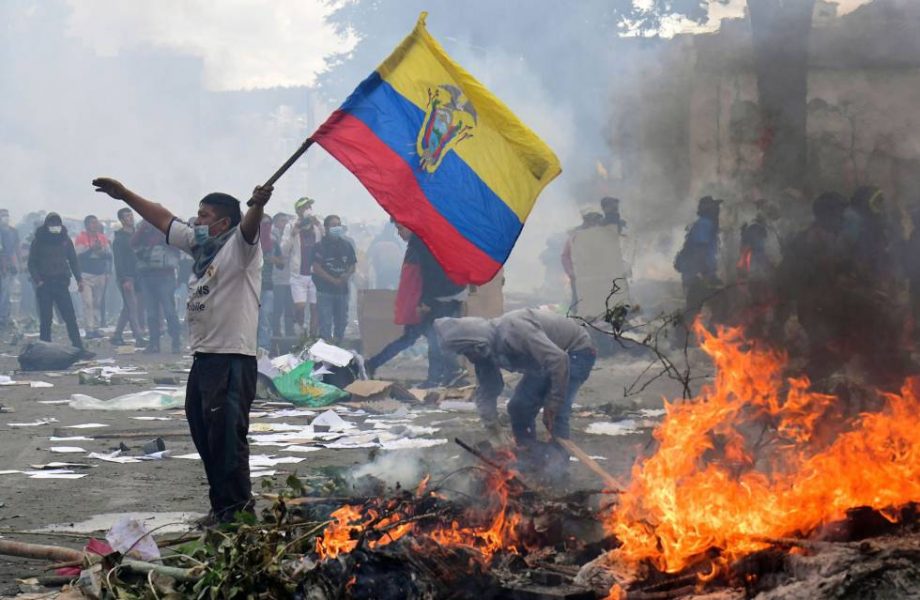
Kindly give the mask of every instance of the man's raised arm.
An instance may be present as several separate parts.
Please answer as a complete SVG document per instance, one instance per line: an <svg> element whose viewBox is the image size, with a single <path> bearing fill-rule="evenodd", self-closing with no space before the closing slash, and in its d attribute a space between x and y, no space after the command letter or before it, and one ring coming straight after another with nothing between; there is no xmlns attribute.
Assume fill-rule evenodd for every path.
<svg viewBox="0 0 920 600"><path fill-rule="evenodd" d="M170 224L175 217L169 210L157 203L148 200L131 191L118 181L110 178L97 178L91 181L97 192L105 193L115 199L123 201L134 210L143 218L165 234L167 234Z"/></svg>
<svg viewBox="0 0 920 600"><path fill-rule="evenodd" d="M273 190L273 186L257 186L253 192L251 205L243 216L240 225L240 230L245 240L250 244L254 244L258 236L264 211L264 206L270 198Z"/></svg>

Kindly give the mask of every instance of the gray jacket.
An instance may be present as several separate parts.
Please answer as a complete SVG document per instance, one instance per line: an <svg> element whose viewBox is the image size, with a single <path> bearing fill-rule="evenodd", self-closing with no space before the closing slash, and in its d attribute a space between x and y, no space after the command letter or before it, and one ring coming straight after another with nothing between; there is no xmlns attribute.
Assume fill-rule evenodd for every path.
<svg viewBox="0 0 920 600"><path fill-rule="evenodd" d="M552 312L534 309L520 309L491 320L473 317L436 319L434 326L445 349L468 356L475 366L478 384L474 399L484 420L495 418L495 403L504 386L500 370L504 369L516 372L547 375L550 383L545 406L558 407L563 404L568 389L569 369L568 353L595 348L584 326L574 320Z"/></svg>

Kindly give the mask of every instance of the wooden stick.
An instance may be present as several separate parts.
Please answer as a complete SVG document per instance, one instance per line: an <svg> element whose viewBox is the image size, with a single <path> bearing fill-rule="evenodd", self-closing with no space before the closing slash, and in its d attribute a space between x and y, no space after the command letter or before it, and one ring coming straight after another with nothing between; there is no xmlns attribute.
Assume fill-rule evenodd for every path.
<svg viewBox="0 0 920 600"><path fill-rule="evenodd" d="M84 553L81 551L58 546L35 544L31 544L9 540L0 540L0 555L4 555L38 559L50 560L58 562L83 561Z"/></svg>
<svg viewBox="0 0 920 600"><path fill-rule="evenodd" d="M558 438L553 439L570 453L578 458L580 462L587 467L602 479L611 492L621 493L624 487L618 480L604 470L601 466L570 439Z"/></svg>
<svg viewBox="0 0 920 600"><path fill-rule="evenodd" d="M262 187L266 187L274 184L307 150L313 143L312 138L307 138L294 154L265 182ZM253 206L254 202L251 198L247 203L247 206Z"/></svg>
<svg viewBox="0 0 920 600"><path fill-rule="evenodd" d="M180 582L196 582L203 576L203 572L198 568L187 569L165 566L144 561L124 559L121 563L122 567L133 573L140 574L146 574L152 571L171 577Z"/></svg>
<svg viewBox="0 0 920 600"><path fill-rule="evenodd" d="M472 454L478 459L488 466L493 468L509 478L508 481L519 485L522 490L529 491L534 491L532 488L522 481L520 477L505 467L489 459L480 452L467 444L462 439L454 438L455 443L468 452Z"/></svg>

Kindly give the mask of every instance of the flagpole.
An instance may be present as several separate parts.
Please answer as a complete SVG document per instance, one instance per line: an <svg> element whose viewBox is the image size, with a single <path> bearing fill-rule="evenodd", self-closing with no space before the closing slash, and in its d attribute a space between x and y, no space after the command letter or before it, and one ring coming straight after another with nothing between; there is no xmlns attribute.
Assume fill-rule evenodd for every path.
<svg viewBox="0 0 920 600"><path fill-rule="evenodd" d="M273 185L309 148L313 143L313 139L308 137L297 150L265 183L262 187ZM254 202L251 198L247 203L247 206L253 206Z"/></svg>

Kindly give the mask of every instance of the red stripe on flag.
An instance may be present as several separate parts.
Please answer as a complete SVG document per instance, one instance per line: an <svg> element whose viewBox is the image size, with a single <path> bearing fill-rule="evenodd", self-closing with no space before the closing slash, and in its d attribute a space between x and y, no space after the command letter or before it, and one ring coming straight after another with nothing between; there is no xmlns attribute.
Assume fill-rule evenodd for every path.
<svg viewBox="0 0 920 600"><path fill-rule="evenodd" d="M373 133L362 121L343 111L335 111L311 138L321 146L357 177L382 207L400 223L406 226L423 240L441 265L450 279L459 284L471 283L479 286L490 281L502 266L460 234L432 205L419 186L410 166Z"/></svg>

